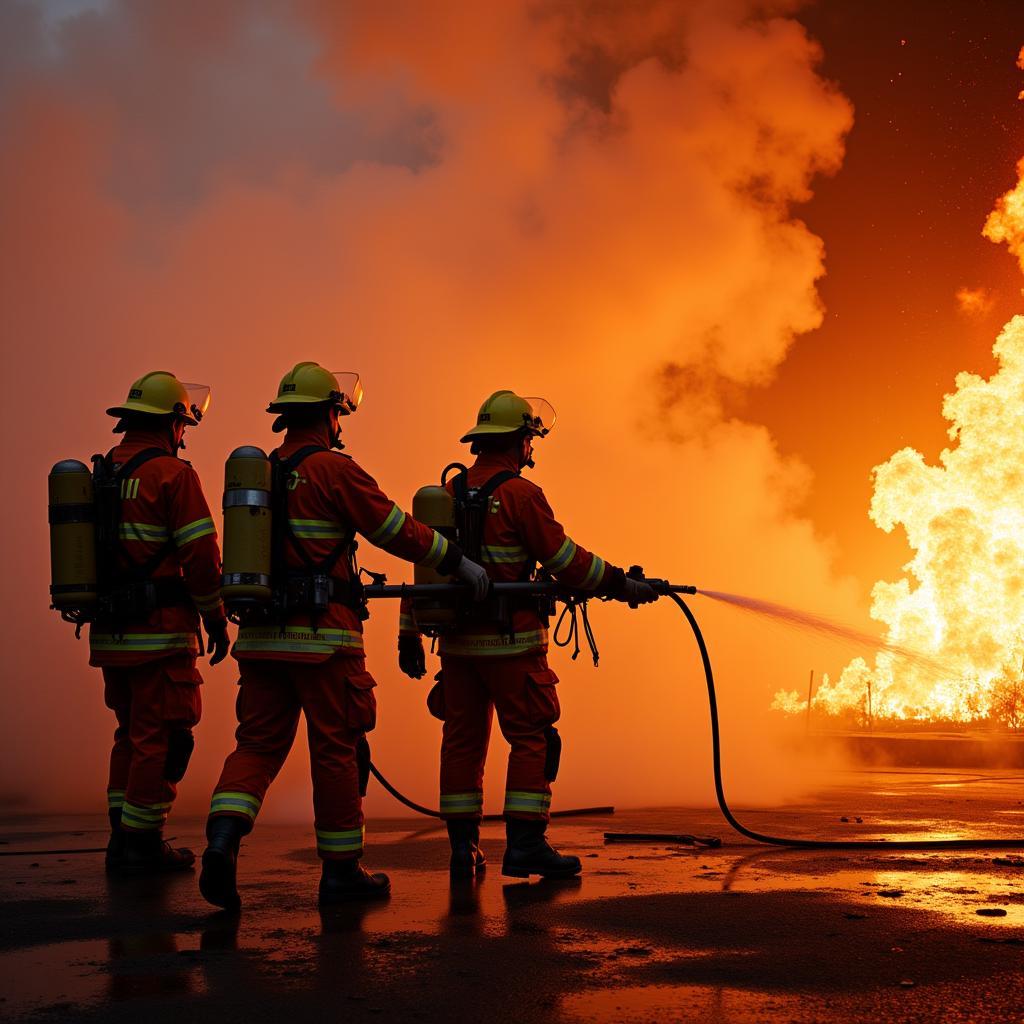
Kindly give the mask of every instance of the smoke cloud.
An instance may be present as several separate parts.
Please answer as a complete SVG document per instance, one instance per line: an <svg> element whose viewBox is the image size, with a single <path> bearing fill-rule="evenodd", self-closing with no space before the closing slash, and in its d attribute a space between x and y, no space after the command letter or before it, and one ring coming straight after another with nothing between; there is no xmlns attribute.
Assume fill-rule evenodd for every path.
<svg viewBox="0 0 1024 1024"><path fill-rule="evenodd" d="M282 372L301 358L362 372L368 399L348 430L349 449L400 503L462 451L456 442L483 397L500 386L546 396L559 411L559 428L541 444L535 475L575 539L619 564L642 563L649 572L861 620L854 584L834 578L829 545L799 512L811 482L804 466L779 454L767 430L732 414L735 398L770 381L795 337L819 325L823 243L794 215L818 176L840 167L850 104L815 70L821 55L784 2L525 2L345 5L323 2L192 5L116 1L49 24L31 3L5 4L1 37L11 55L0 97L0 215L5 240L0 300L8 339L5 427L12 443L4 556L9 705L0 729L0 762L10 795L49 808L98 806L109 723L85 650L46 608L45 472L57 458L85 456L111 442L101 410L137 375L160 366L214 386L213 408L188 449L216 506L225 454L239 443L272 443L263 409ZM705 801L711 793L699 665L671 608L635 613L613 604L595 611L603 657L599 673L558 655L566 748L559 803ZM772 800L789 777L765 729L771 694L827 653L720 608L701 606L722 687L728 770L741 798ZM369 666L380 682L375 756L396 782L424 787L436 769L437 726L422 709L424 692L393 667L396 609L377 608L368 630ZM206 716L182 801L201 809L231 740L234 678L228 665L207 673ZM295 757L270 796L268 814L307 816L306 768ZM365 563L403 579L407 569L363 545ZM487 793L504 781L493 761ZM375 793L370 812L393 808Z"/></svg>

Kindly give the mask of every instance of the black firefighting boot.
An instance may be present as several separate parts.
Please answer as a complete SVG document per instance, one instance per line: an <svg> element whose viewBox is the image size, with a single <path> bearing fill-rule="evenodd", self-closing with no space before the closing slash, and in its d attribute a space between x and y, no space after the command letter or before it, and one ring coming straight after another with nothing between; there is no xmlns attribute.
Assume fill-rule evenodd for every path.
<svg viewBox="0 0 1024 1024"><path fill-rule="evenodd" d="M568 878L579 874L582 869L581 861L575 856L558 854L545 839L546 821L508 818L506 822L507 844L502 866L502 875L521 878L537 875L547 878Z"/></svg>
<svg viewBox="0 0 1024 1024"><path fill-rule="evenodd" d="M236 883L236 868L241 838L249 832L250 826L247 820L231 815L217 815L209 818L206 827L208 845L202 856L202 868L199 881L201 895L211 904L231 911L239 910L241 904Z"/></svg>
<svg viewBox="0 0 1024 1024"><path fill-rule="evenodd" d="M364 869L358 859L324 859L322 863L322 875L319 887L319 906L327 906L350 902L386 898L390 893L390 880L386 874L378 872L372 874Z"/></svg>
<svg viewBox="0 0 1024 1024"><path fill-rule="evenodd" d="M474 820L457 819L446 821L451 846L450 875L451 879L468 879L474 877L476 872L484 870L486 859L479 847L479 822Z"/></svg>
<svg viewBox="0 0 1024 1024"><path fill-rule="evenodd" d="M163 838L161 830L143 831L124 830L124 850L119 869L122 874L134 875L155 874L187 870L191 870L195 862L195 856L192 850L187 848L172 848Z"/></svg>
<svg viewBox="0 0 1024 1024"><path fill-rule="evenodd" d="M121 826L121 807L109 809L108 815L111 830L105 857L105 867L108 872L118 871L122 865L124 856L125 834Z"/></svg>

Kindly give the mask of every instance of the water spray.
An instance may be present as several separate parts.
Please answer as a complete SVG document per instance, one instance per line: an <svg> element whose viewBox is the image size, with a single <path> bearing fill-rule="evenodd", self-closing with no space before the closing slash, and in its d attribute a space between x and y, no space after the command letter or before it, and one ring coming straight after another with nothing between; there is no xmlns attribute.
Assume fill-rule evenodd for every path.
<svg viewBox="0 0 1024 1024"><path fill-rule="evenodd" d="M725 792L721 762L721 736L716 689L711 658L697 619L682 596L700 595L774 618L821 634L880 647L902 657L940 667L920 652L882 641L870 635L811 614L769 602L722 592L701 590L691 585L674 584L666 580L646 577L637 566L629 574L647 583L660 595L669 598L684 615L698 646L707 688L712 739L713 776L719 809L730 826L741 835L758 843L797 849L870 850L976 850L1015 849L1024 846L1024 839L864 840L828 840L777 836L752 830L741 823L730 808ZM464 584L388 585L380 576L379 581L365 588L366 597L372 599L414 597L467 597L468 589ZM577 591L552 581L491 584L495 595L507 594L551 596L564 600L583 600L594 596L592 592ZM633 841L642 842L661 841L716 845L715 839L668 833L605 833L606 840L614 842ZM435 816L436 812L416 805L402 796L374 769L374 776L396 797L415 810Z"/></svg>

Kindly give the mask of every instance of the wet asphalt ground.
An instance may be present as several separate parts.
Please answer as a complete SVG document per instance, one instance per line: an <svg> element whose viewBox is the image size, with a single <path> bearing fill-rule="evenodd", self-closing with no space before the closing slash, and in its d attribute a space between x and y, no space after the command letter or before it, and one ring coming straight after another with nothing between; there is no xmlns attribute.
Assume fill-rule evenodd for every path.
<svg viewBox="0 0 1024 1024"><path fill-rule="evenodd" d="M743 814L750 826L804 836L938 838L971 834L1022 838L1019 851L832 853L773 850L733 836L713 809L656 809L556 822L551 830L559 845L583 857L584 877L572 883L519 882L501 877L502 825L485 824L483 845L491 867L478 881L450 888L446 872L447 841L440 827L422 818L369 822L367 866L390 872L395 892L387 903L319 912L314 901L319 868L307 828L263 825L242 847L242 914L215 913L200 899L192 873L159 880L106 878L99 855L0 856L0 1019L15 1021L245 1022L360 1021L939 1021L1024 1022L1024 775L996 772L944 773L904 770L843 773L818 797L773 813L760 810ZM103 820L82 817L71 833L42 818L0 822L0 853L102 845ZM684 832L722 836L721 849L698 849L665 843L639 846L605 845L604 830ZM201 821L174 821L179 841L201 847Z"/></svg>

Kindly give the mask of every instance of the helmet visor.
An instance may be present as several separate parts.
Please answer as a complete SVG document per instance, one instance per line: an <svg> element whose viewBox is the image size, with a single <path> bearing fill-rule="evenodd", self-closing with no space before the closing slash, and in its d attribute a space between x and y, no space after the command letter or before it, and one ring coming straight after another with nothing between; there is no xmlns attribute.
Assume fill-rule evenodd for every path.
<svg viewBox="0 0 1024 1024"><path fill-rule="evenodd" d="M527 424L529 431L536 436L543 437L549 433L555 424L556 414L552 405L543 398L524 396L524 401L530 406L530 418Z"/></svg>
<svg viewBox="0 0 1024 1024"><path fill-rule="evenodd" d="M208 385L182 382L182 387L184 387L188 395L189 408L186 412L198 423L203 418L210 405L212 394L211 389Z"/></svg>
<svg viewBox="0 0 1024 1024"><path fill-rule="evenodd" d="M362 402L364 393L360 380L359 374L354 372L339 372L331 371L337 383L338 403L343 414L347 415L355 412Z"/></svg>

